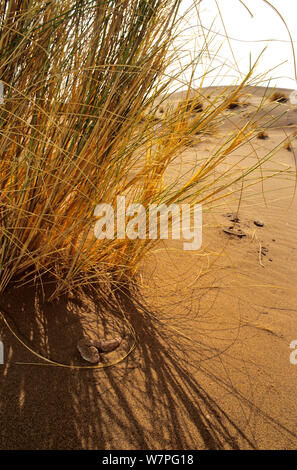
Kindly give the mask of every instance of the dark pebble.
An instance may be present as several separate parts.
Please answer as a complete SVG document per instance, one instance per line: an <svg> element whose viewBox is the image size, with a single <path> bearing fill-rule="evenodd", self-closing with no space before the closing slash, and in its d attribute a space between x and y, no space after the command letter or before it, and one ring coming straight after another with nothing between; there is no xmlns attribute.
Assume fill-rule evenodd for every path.
<svg viewBox="0 0 297 470"><path fill-rule="evenodd" d="M259 227L263 227L264 225L264 223L260 221L255 220L254 223L255 225Z"/></svg>

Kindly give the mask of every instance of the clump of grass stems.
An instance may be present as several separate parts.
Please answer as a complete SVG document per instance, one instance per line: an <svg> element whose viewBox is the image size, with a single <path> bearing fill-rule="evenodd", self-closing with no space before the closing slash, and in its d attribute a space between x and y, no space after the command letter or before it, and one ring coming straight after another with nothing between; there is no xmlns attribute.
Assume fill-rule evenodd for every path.
<svg viewBox="0 0 297 470"><path fill-rule="evenodd" d="M227 182L222 175L214 180L210 176L229 154L255 134L255 122L251 122L227 139L214 155L210 155L187 181L177 185L164 185L164 176L168 167L185 147L190 136L207 131L234 101L251 78L253 69L235 89L226 89L203 109L199 104L199 113L189 121L188 116L199 102L190 101L190 107L180 106L171 112L163 111L161 129L156 129L155 117L158 109L155 102L166 94L172 79L164 74L174 54L168 53L174 37L180 0L54 0L50 2L37 0L3 0L0 9L0 77L5 87L5 104L0 106L0 249L0 293L12 282L27 283L35 276L41 278L49 273L56 281L55 296L74 287L101 282L107 286L132 276L141 258L154 242L147 240L112 239L98 240L94 237L94 208L101 202L114 205L118 195L126 195L130 200L146 206L150 203L189 201L194 204L225 193L229 185L240 176L234 176ZM247 174L262 163L258 159Z"/></svg>
<svg viewBox="0 0 297 470"><path fill-rule="evenodd" d="M91 272L101 274L112 266L124 270L130 244L122 243L96 244L89 241L90 221L96 204L101 201L110 202L121 189L122 182L136 148L140 146L142 136L134 137L142 112L151 102L156 81L165 66L165 58L179 1L158 0L149 2L145 0L103 1L98 0L44 1L7 1L2 2L1 11L0 47L1 51L0 75L5 88L5 105L0 108L1 194L0 198L1 226L0 290L4 289L16 275L25 279L27 270L32 269L39 275L50 271L65 288L78 279L80 283L92 278Z"/></svg>

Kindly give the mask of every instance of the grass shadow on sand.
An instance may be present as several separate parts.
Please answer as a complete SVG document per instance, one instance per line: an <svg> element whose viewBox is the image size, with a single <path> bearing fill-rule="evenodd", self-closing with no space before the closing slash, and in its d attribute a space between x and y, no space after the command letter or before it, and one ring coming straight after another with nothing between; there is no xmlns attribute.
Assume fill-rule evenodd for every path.
<svg viewBox="0 0 297 470"><path fill-rule="evenodd" d="M1 388L0 412L1 418L0 449L202 449L233 449L258 447L251 437L220 405L204 388L193 374L193 363L198 352L191 345L187 345L171 334L148 313L144 313L130 295L121 295L118 301L119 309L110 311L94 293L89 293L83 298L63 297L56 303L43 303L41 288L29 286L12 290L2 297L1 304L9 314L9 322L27 344L53 360L85 366L76 349L76 342L86 330L97 331L105 335L121 334L125 336L120 349L103 357L103 363L115 360L125 353L131 341L128 331L123 332L123 316L118 312L121 308L136 334L137 347L125 360L116 366L103 369L77 370L41 365L16 364L16 362L29 363L42 362L17 341L6 326L1 322L1 337L5 347L5 364L0 366Z"/></svg>

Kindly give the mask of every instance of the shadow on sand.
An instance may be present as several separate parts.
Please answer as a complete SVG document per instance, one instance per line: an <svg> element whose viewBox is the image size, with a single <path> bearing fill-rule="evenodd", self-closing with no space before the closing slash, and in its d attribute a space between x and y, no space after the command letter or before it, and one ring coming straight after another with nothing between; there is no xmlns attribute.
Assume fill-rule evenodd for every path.
<svg viewBox="0 0 297 470"><path fill-rule="evenodd" d="M121 295L117 302L136 334L136 348L126 359L114 367L78 370L48 365L30 365L44 362L32 354L19 342L2 322L0 332L5 349L5 364L0 366L1 393L0 410L1 420L0 449L225 449L256 448L257 444L247 426L236 422L236 418L219 403L202 384L203 369L195 373L194 363L199 356L198 350L169 331L132 299L133 295ZM1 300L1 306L8 313L6 317L13 329L27 345L56 361L85 366L76 349L76 341L87 329L106 335L120 334L125 337L120 349L102 358L104 363L116 360L127 351L133 340L127 328L123 326L123 317L115 308L111 311L99 301L94 293L78 298L65 296L56 303L44 303L41 288L29 286L9 291ZM296 442L296 435L280 428L279 432L287 432L291 440ZM214 383L223 389L223 385L213 377Z"/></svg>

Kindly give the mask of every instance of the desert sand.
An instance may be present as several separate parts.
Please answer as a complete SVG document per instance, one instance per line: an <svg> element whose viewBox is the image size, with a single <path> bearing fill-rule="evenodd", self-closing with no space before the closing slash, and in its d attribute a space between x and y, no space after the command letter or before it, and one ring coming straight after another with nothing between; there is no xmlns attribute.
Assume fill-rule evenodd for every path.
<svg viewBox="0 0 297 470"><path fill-rule="evenodd" d="M290 363L290 342L297 339L297 205L294 176L297 146L293 138L290 149L284 147L282 143L297 127L297 108L288 103L269 103L262 113L263 125L271 120L266 139L257 139L244 145L230 156L229 164L239 161L242 155L264 155L279 145L271 160L264 165L265 174L280 173L246 190L239 206L240 183L234 185L234 194L205 209L203 216L203 242L201 250L194 252L183 252L181 241L162 241L143 261L138 271L139 291L127 293L123 301L126 318L102 305L99 298L64 297L57 303L43 304L40 290L30 286L10 290L1 297L0 305L7 311L9 323L26 344L55 361L82 366L87 365L81 358L76 348L77 340L86 332L94 332L109 337L121 335L123 341L116 351L102 357L102 363L116 361L131 347L132 340L127 321L133 326L137 341L136 347L127 358L113 367L81 370L50 366L35 356L16 339L4 323L0 321L0 337L4 344L5 362L0 368L0 449L294 449L297 445L297 413L296 398L297 366ZM257 87L246 89L244 114L235 109L228 112L215 133L197 138L169 170L168 179L184 171L192 171L201 156L212 151L227 133L246 119L250 120L265 90ZM241 237L230 233L234 228L245 234Z"/></svg>

